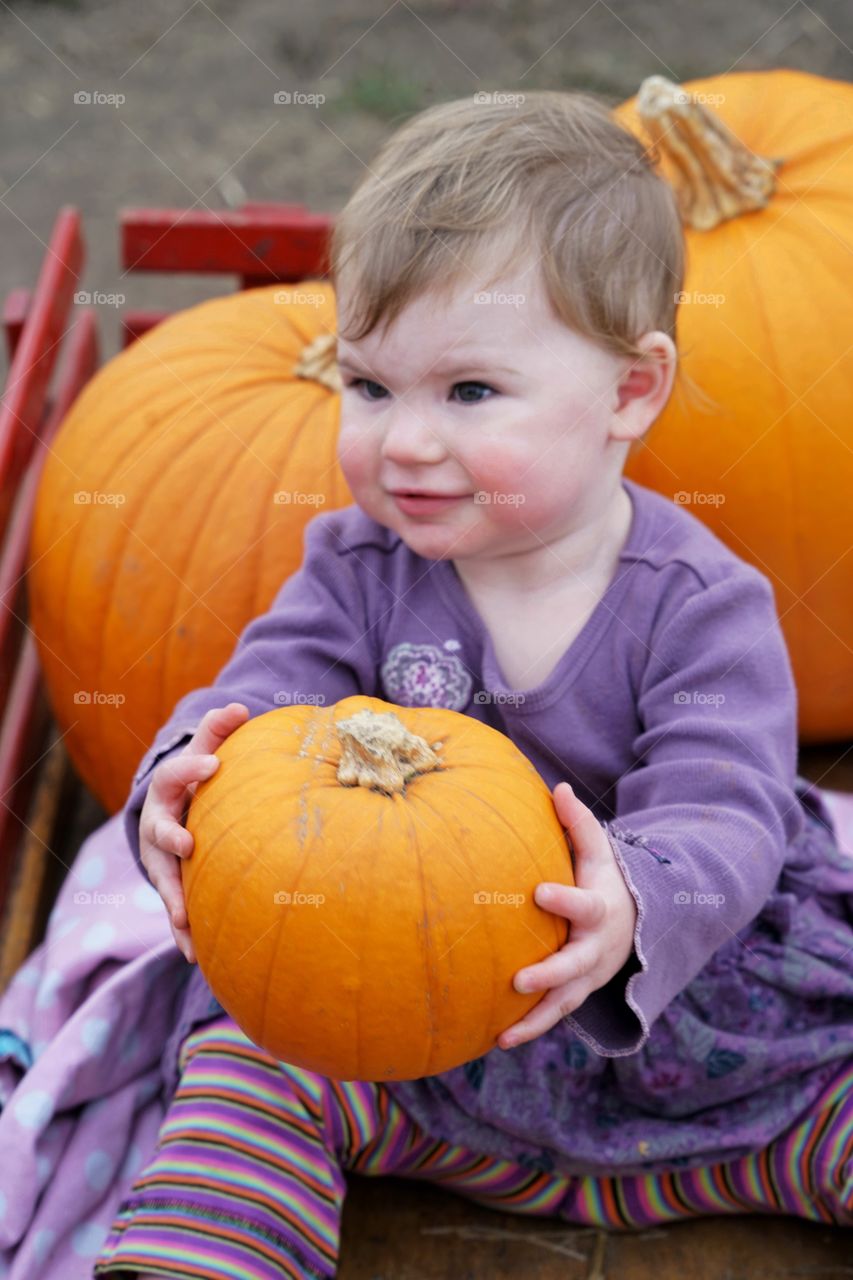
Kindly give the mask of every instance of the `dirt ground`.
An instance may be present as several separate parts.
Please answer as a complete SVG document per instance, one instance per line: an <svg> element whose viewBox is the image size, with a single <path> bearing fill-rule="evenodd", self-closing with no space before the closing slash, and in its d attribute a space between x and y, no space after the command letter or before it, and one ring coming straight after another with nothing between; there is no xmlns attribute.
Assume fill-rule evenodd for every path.
<svg viewBox="0 0 853 1280"><path fill-rule="evenodd" d="M0 0L0 117L3 123L0 282L3 292L35 281L57 209L69 202L82 210L89 249L84 289L103 295L124 295L129 305L178 307L232 288L231 280L213 277L122 276L118 263L117 212L123 207L152 205L219 210L251 200L300 202L319 212L338 210L379 145L394 125L425 105L481 90L584 87L621 99L631 95L645 76L658 73L680 81L725 71L790 66L841 79L853 79L853 8L847 0L717 0L704 5L688 0L434 0L427 4L339 0L313 4L259 0L74 0L50 3ZM103 303L101 329L106 353L118 349L117 306ZM290 92L290 105L276 105L274 94Z"/></svg>

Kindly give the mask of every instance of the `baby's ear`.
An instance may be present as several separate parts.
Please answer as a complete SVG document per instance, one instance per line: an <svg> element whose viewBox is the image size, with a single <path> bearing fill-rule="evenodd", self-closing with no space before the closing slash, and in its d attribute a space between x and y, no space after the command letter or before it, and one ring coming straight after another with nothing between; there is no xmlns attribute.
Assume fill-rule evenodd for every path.
<svg viewBox="0 0 853 1280"><path fill-rule="evenodd" d="M621 410L629 401L639 397L645 397L654 389L655 371L651 370L644 364L639 364L630 369L619 383L617 389L617 409Z"/></svg>
<svg viewBox="0 0 853 1280"><path fill-rule="evenodd" d="M663 410L671 392L677 365L677 351L671 338L661 330L644 334L638 344L643 352L642 356L630 360L616 387L616 403L614 411L617 438L632 439L641 437Z"/></svg>

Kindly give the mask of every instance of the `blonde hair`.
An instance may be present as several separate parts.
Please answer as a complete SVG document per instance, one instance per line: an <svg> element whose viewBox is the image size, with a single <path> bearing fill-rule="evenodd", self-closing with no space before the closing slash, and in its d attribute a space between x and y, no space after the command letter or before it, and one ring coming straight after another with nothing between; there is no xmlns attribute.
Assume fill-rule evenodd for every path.
<svg viewBox="0 0 853 1280"><path fill-rule="evenodd" d="M650 330L663 330L676 342L676 297L683 285L686 249L674 191L655 168L656 156L611 117L611 108L594 94L543 90L521 95L480 94L435 105L409 119L389 137L333 225L329 257L332 280L337 284L346 270L350 313L345 338L358 341L380 324L389 325L410 301L426 290L446 291L457 285L474 260L508 236L509 253L489 283L499 280L507 268L532 253L541 263L545 287L555 313L566 325L616 354L640 358L637 340Z"/></svg>

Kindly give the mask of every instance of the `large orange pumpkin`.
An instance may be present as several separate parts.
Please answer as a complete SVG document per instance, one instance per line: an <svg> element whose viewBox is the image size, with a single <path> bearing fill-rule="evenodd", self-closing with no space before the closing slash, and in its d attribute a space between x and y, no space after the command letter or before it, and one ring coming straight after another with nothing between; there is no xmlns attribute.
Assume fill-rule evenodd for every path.
<svg viewBox="0 0 853 1280"><path fill-rule="evenodd" d="M170 317L104 366L84 388L59 432L42 474L32 534L28 584L31 620L54 713L79 774L109 811L124 804L134 769L181 696L212 681L230 656L245 625L268 607L277 591L302 561L302 529L318 510L342 507L353 500L336 458L339 419L338 374L328 358L335 327L334 298L328 284L308 282L298 286L258 288L204 303Z"/></svg>
<svg viewBox="0 0 853 1280"><path fill-rule="evenodd" d="M280 1059L336 1079L410 1079L449 1070L495 1047L496 1038L542 998L542 993L518 994L511 983L518 968L544 959L567 941L567 921L538 907L532 896L540 880L574 884L567 840L548 788L533 766L507 736L465 715L443 709L398 707L372 697L354 696L329 707L297 704L249 719L217 751L221 764L211 779L198 785L185 822L194 838L194 855L181 865L187 910L199 966L220 1003L253 1041Z"/></svg>
<svg viewBox="0 0 853 1280"><path fill-rule="evenodd" d="M853 358L853 273L850 269L850 241L853 224L853 86L790 70L725 75L676 86L655 77L617 115L641 136L658 143L663 169L679 193L688 244L688 269L678 319L683 368L710 403L679 387L625 470L630 477L686 505L741 557L757 566L772 582L798 688L800 739L818 741L853 735L853 560L849 495L853 492Z"/></svg>

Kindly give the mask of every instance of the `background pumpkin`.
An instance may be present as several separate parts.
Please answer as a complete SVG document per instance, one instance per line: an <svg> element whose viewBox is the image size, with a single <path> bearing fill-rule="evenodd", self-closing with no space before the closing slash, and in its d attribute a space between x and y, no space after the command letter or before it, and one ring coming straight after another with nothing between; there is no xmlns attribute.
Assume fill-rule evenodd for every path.
<svg viewBox="0 0 853 1280"><path fill-rule="evenodd" d="M327 284L308 282L293 287L269 286L214 299L170 317L101 368L82 391L59 431L42 473L32 531L28 582L30 615L52 708L78 773L109 812L123 806L138 762L182 695L211 682L230 656L245 625L268 607L280 586L302 562L302 528L317 512L347 505L353 500L335 456L339 418L338 375L327 359L335 323L333 292Z"/></svg>
<svg viewBox="0 0 853 1280"><path fill-rule="evenodd" d="M568 922L536 906L532 893L542 879L574 884L567 840L548 787L521 751L501 732L452 710L392 706L380 699L355 695L327 708L305 705L280 708L252 718L230 735L217 753L222 763L212 778L198 785L186 821L195 841L193 857L181 864L190 927L200 967L217 999L251 1039L278 1058L337 1079L410 1079L449 1070L494 1048L496 1037L542 999L541 991L522 995L511 986L516 970L550 955L567 941Z"/></svg>
<svg viewBox="0 0 853 1280"><path fill-rule="evenodd" d="M688 268L678 322L684 370L714 403L705 407L680 387L627 465L625 474L677 501L690 497L690 509L740 556L764 572L772 582L798 688L800 741L813 742L853 736L853 555L851 551L850 495L853 491L853 363L849 355L853 323L853 274L850 270L850 232L853 221L853 86L790 70L725 75L672 86L668 97L657 77L616 114L643 138L658 138L663 170L683 196L683 213L700 225L687 225ZM703 109L673 99L673 92L698 100L757 156L782 160L766 208L744 210L713 226L714 198L737 205L736 189L749 175L736 159L738 183L729 188L722 173L732 145L703 118ZM638 109L645 99L648 114L642 122Z"/></svg>

